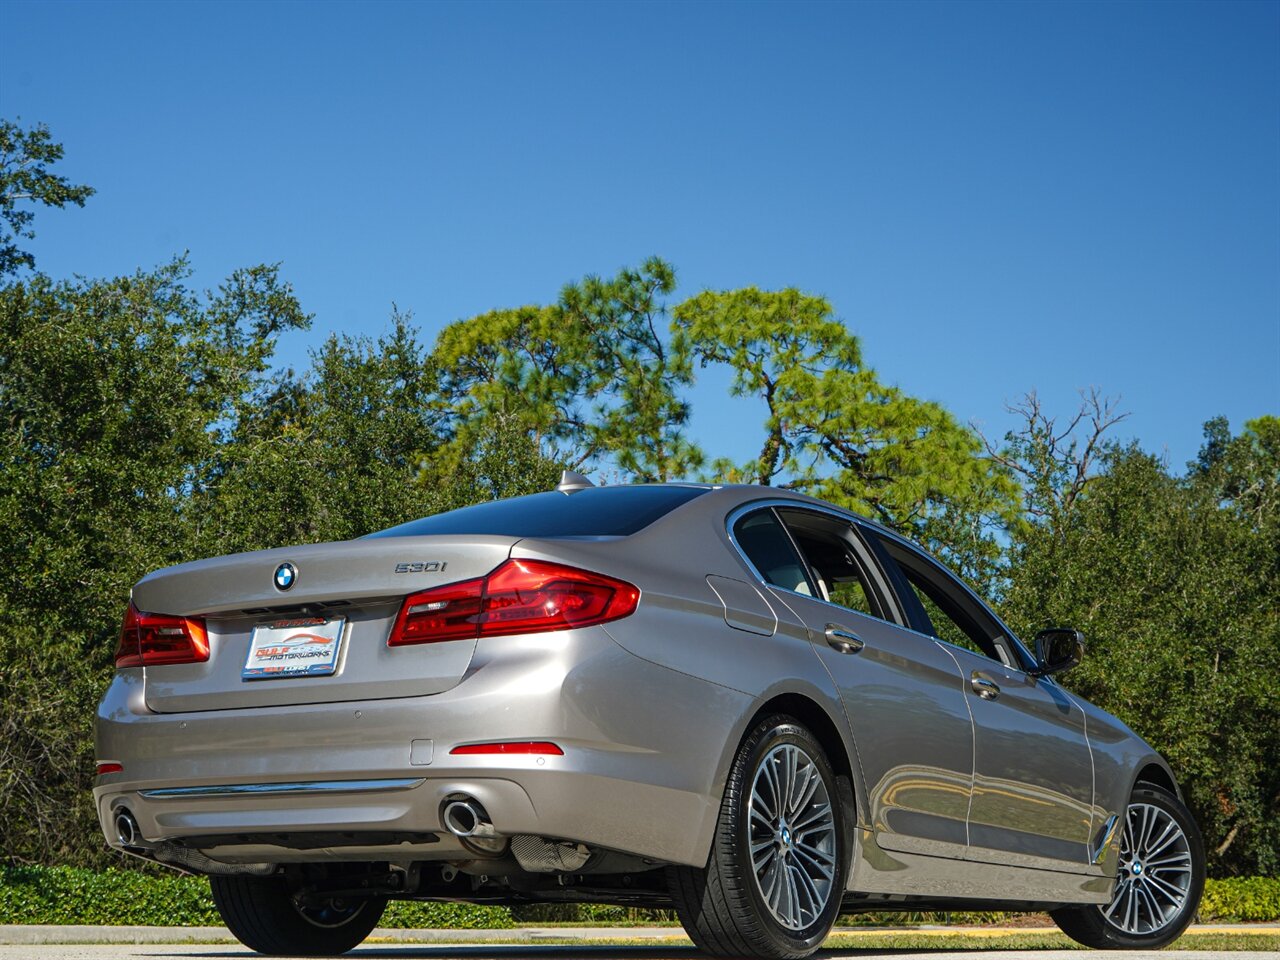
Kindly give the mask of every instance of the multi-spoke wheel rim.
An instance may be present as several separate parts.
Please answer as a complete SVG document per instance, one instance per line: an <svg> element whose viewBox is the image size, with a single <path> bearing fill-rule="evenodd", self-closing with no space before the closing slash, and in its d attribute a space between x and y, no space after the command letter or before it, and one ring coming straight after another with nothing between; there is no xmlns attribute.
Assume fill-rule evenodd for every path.
<svg viewBox="0 0 1280 960"><path fill-rule="evenodd" d="M769 751L755 772L750 798L749 821L750 854L755 882L773 918L786 929L796 931L806 929L822 915L832 895L836 869L836 834L830 794L814 759L795 744L782 744Z"/></svg>
<svg viewBox="0 0 1280 960"><path fill-rule="evenodd" d="M1148 935L1162 930L1182 914L1192 883L1192 860L1189 843L1182 828L1168 812L1152 804L1136 803L1129 806L1121 839L1119 873L1112 902L1102 909L1106 920L1124 933L1132 935Z"/></svg>

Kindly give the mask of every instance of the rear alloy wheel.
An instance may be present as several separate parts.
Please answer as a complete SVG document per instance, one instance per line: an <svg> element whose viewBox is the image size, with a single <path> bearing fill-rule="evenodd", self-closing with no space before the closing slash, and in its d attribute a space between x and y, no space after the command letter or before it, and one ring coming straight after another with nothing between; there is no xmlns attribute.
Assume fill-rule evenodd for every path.
<svg viewBox="0 0 1280 960"><path fill-rule="evenodd" d="M276 956L323 956L345 953L362 943L379 921L387 903L383 898L333 898L304 905L296 901L282 877L210 876L214 901L225 923L240 942L258 953Z"/></svg>
<svg viewBox="0 0 1280 960"><path fill-rule="evenodd" d="M818 950L839 913L848 860L845 834L833 770L812 733L791 718L779 715L762 720L746 737L731 768L708 864L705 868L671 867L668 873L669 888L682 923L700 950L722 956L748 956L782 960L797 960Z"/></svg>
<svg viewBox="0 0 1280 960"><path fill-rule="evenodd" d="M1061 929L1078 942L1094 948L1153 949L1167 945L1179 937L1194 917L1204 885L1205 865L1200 833L1185 806L1171 793L1154 785L1142 784L1132 794L1121 835L1117 880L1110 903L1103 905L1063 908L1050 913Z"/></svg>

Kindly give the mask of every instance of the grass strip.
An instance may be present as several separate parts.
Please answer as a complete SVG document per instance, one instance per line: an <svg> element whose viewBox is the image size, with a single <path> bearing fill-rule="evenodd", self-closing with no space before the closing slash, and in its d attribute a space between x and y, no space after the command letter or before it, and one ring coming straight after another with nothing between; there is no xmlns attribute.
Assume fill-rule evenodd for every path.
<svg viewBox="0 0 1280 960"><path fill-rule="evenodd" d="M1059 932L1034 933L989 931L981 934L863 933L834 935L823 945L826 950L908 950L921 949L934 951L949 950L980 950L1003 951L1028 950L1087 950ZM1205 952L1268 951L1280 950L1280 934L1218 933L1186 934L1166 949Z"/></svg>

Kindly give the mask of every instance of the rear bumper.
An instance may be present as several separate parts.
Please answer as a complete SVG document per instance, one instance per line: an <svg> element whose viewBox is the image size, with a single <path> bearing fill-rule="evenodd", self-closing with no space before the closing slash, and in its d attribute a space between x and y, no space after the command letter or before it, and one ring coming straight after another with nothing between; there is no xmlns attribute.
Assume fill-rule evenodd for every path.
<svg viewBox="0 0 1280 960"><path fill-rule="evenodd" d="M272 859L342 859L399 854L415 859L456 859L462 848L440 825L441 805L452 793L472 796L484 805L499 832L567 839L671 863L705 864L722 789L719 761L739 717L751 707L747 696L652 664L623 650L598 628L480 642L466 678L450 691L423 697L155 715L144 706L141 671L123 671L112 683L98 710L97 757L122 763L124 772L101 777L93 792L107 843L119 847L113 823L118 807L128 807L148 842L201 837L200 846L222 860L262 860L262 835L396 834L384 843L274 851ZM462 742L552 739L565 756L451 756L449 750ZM174 789L321 783L328 789L166 794ZM368 781L402 781L370 788Z"/></svg>

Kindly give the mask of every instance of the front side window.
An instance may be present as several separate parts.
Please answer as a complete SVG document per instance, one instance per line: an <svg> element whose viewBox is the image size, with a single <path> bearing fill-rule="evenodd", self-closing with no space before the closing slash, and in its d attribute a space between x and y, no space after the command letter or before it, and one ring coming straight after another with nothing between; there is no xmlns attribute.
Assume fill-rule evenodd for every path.
<svg viewBox="0 0 1280 960"><path fill-rule="evenodd" d="M928 594L919 580L914 578L908 573L907 579L917 599L923 607L931 628L930 634L941 640L981 655L996 659L994 648L979 632L973 629L971 624L963 626L945 612ZM988 644L984 650L983 643Z"/></svg>
<svg viewBox="0 0 1280 960"><path fill-rule="evenodd" d="M1000 625L982 605L973 599L955 578L933 562L887 537L882 537L880 542L897 566L919 604L923 631L943 641L1009 666L1018 666L1017 657L1009 647L1009 641Z"/></svg>

